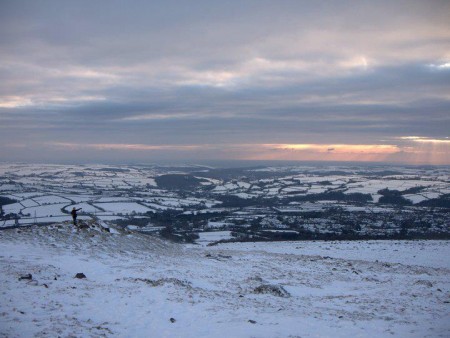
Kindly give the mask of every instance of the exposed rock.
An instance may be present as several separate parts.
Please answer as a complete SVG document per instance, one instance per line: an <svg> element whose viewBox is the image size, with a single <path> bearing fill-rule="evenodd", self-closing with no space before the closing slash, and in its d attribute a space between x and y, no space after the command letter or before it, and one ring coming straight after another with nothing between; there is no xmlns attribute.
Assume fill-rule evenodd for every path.
<svg viewBox="0 0 450 338"><path fill-rule="evenodd" d="M86 278L86 275L83 273L77 273L75 276L75 278L82 279Z"/></svg>
<svg viewBox="0 0 450 338"><path fill-rule="evenodd" d="M23 275L19 277L19 281L22 280L32 280L32 275L30 274L25 274L27 275Z"/></svg>
<svg viewBox="0 0 450 338"><path fill-rule="evenodd" d="M433 285L430 281L424 280L418 280L413 284L418 285L422 285L427 287L431 287L429 288L433 287Z"/></svg>
<svg viewBox="0 0 450 338"><path fill-rule="evenodd" d="M208 254L204 256L206 257L218 260L218 261L227 260L232 258L232 256L220 254L214 256L210 254Z"/></svg>
<svg viewBox="0 0 450 338"><path fill-rule="evenodd" d="M271 294L275 296L280 297L287 298L291 296L283 287L279 285L266 284L258 286L254 289L254 293L259 294Z"/></svg>
<svg viewBox="0 0 450 338"><path fill-rule="evenodd" d="M134 278L135 281L139 281L144 282L154 287L158 286L162 286L166 284L172 284L178 286L186 287L190 287L191 286L189 282L180 280L176 278L162 278L157 280L153 280L145 278Z"/></svg>
<svg viewBox="0 0 450 338"><path fill-rule="evenodd" d="M254 276L247 278L247 282L258 282L262 283L263 281L263 280L259 275L255 275L257 276Z"/></svg>

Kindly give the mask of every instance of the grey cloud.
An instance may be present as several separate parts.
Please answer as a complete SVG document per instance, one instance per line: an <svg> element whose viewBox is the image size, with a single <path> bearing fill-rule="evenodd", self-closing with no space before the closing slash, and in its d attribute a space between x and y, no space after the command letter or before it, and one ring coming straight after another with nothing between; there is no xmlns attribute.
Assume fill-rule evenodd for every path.
<svg viewBox="0 0 450 338"><path fill-rule="evenodd" d="M269 89L256 87L241 91L194 87L175 88L163 91L148 91L117 88L106 94L112 98L108 101L82 103L66 106L58 105L44 109L32 109L25 107L20 109L12 109L10 115L14 113L19 122L19 117L24 120L57 124L62 128L69 124L73 129L95 130L100 127L113 130L130 128L149 129L160 127L178 129L178 125L191 126L200 133L210 130L217 132L224 129L242 131L255 130L263 132L265 136L295 129L319 131L333 128L337 131L345 130L354 132L360 129L368 130L381 136L383 132L390 135L400 130L409 135L419 127L441 135L448 120L448 100L442 99L420 98L421 91L429 93L429 87L446 88L448 72L442 72L435 83L428 73L422 71L409 73L396 69L380 70L380 75L374 74L364 79L334 79L330 85L329 80L293 87ZM295 102L295 97L299 97L313 95L320 98L329 95L338 95L329 103L314 102L310 103ZM407 87L406 93L413 94L396 102L382 102L392 96L392 88ZM120 121L126 117L152 114L164 115L168 118L163 120ZM190 114L188 118L170 116L181 112ZM393 93L401 97L402 88ZM371 104L363 100L373 100L379 102ZM385 76L389 72L394 72L396 76ZM270 126L265 125L265 121L269 121ZM183 132L187 135L189 127Z"/></svg>
<svg viewBox="0 0 450 338"><path fill-rule="evenodd" d="M425 3L421 1L389 2L378 2L374 5L358 1L342 2L312 3L308 1L249 1L243 2L197 1L193 2L167 1L163 3L148 1L133 1L126 3L111 0L106 4L89 1L78 1L74 4L55 1L25 2L3 2L1 39L13 45L27 45L36 40L42 43L41 47L51 48L51 52L58 52L69 61L92 65L124 64L166 58L178 60L192 64L210 64L212 60L234 60L260 53L264 56L279 58L307 55L316 58L347 50L361 53L376 41L376 47L380 48L379 36L387 44L398 30L409 32L409 28L421 33L426 32L428 38L435 36L434 31L429 32L431 26L442 31L446 24L449 5L444 2ZM331 47L326 45L333 42L337 44Z"/></svg>
<svg viewBox="0 0 450 338"><path fill-rule="evenodd" d="M450 30L447 14L450 10L450 3L443 1L382 1L375 3L356 1L331 2L289 1L197 1L193 2L167 1L110 1L106 3L87 1L68 2L52 1L3 1L0 5L0 53L3 61L0 67L0 141L17 142L24 139L34 143L55 141L117 143L193 144L198 143L261 143L374 142L389 137L417 134L436 137L448 137L450 69L428 66L449 62ZM8 102L24 100L22 105L8 108ZM367 66L358 63L358 58L367 59Z"/></svg>

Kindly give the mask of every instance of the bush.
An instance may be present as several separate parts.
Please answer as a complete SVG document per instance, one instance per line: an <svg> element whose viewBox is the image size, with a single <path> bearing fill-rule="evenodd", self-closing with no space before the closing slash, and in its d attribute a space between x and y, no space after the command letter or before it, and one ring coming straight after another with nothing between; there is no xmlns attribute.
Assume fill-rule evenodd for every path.
<svg viewBox="0 0 450 338"><path fill-rule="evenodd" d="M390 190L388 188L380 190L377 192L382 195L379 200L378 202L382 204L406 205L412 205L412 202L403 197L401 192L397 190Z"/></svg>
<svg viewBox="0 0 450 338"><path fill-rule="evenodd" d="M0 196L0 206L5 205L16 203L17 201L13 199L11 199L7 197Z"/></svg>
<svg viewBox="0 0 450 338"><path fill-rule="evenodd" d="M443 208L447 208L450 209L450 194L446 194L444 195L443 195L438 198L431 199L423 201L417 204L420 206L433 207Z"/></svg>

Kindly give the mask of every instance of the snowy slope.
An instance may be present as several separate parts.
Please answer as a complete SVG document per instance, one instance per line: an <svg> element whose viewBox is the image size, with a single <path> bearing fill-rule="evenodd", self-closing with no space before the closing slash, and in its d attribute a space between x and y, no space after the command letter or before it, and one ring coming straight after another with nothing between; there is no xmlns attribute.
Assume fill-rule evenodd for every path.
<svg viewBox="0 0 450 338"><path fill-rule="evenodd" d="M448 337L450 333L450 269L447 262L450 252L450 243L443 241L396 242L390 246L383 242L319 242L230 244L212 247L175 245L143 234L122 232L115 234L100 232L93 229L76 231L67 224L56 226L4 230L0 232L0 280L2 285L0 303L0 337L76 336L81 337L320 337L389 337L393 335L403 337ZM415 251L421 258L416 261L405 258ZM32 274L32 280L18 279L28 273ZM439 256L445 259L433 259L427 264L426 257ZM86 275L85 279L74 278L80 271Z"/></svg>

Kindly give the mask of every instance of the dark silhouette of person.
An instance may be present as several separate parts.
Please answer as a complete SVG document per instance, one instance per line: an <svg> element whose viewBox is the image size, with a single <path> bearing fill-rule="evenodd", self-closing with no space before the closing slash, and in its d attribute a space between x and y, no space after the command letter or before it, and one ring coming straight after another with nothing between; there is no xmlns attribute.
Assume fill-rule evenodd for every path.
<svg viewBox="0 0 450 338"><path fill-rule="evenodd" d="M73 224L76 225L77 225L77 211L81 210L83 208L76 209L74 206L71 212L71 213L73 220Z"/></svg>

